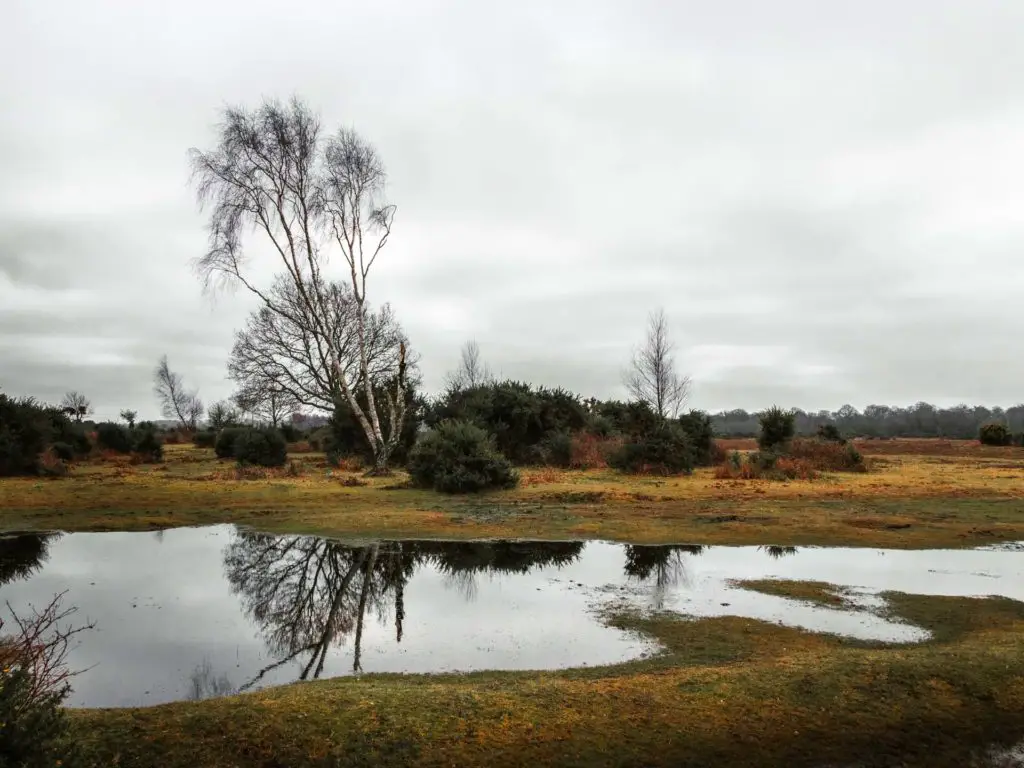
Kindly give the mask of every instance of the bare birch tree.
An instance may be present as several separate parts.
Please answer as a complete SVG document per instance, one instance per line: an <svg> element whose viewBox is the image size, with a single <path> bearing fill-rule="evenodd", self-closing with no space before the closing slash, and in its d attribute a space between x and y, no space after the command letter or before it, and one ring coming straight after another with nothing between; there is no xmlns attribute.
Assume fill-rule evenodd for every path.
<svg viewBox="0 0 1024 768"><path fill-rule="evenodd" d="M352 130L344 129L323 139L319 120L304 103L295 98L287 105L268 101L254 111L231 107L224 111L218 146L211 152L190 151L199 203L209 208L209 250L196 264L208 288L223 282L244 287L260 301L261 308L305 332L336 373L329 395L335 403L346 402L367 436L375 459L373 473L387 473L389 458L399 439L407 405L404 398L406 373L405 345L400 343L393 377L394 387L385 392L389 429L384 435L374 386L382 384L371 375L367 333L367 282L370 271L390 236L395 207L383 201L386 173L375 149ZM340 251L348 270L354 310L357 371L346 371L337 335L330 325L330 282L324 273L330 250ZM267 239L278 265L277 290L260 288L242 247L242 232L250 226ZM356 390L361 387L365 396L365 408L357 401ZM283 297L293 298L297 304L291 306Z"/></svg>
<svg viewBox="0 0 1024 768"><path fill-rule="evenodd" d="M446 384L449 389L459 390L487 384L494 380L489 368L483 361L478 343L474 340L469 340L463 346L460 353L460 359L458 367L446 376Z"/></svg>
<svg viewBox="0 0 1024 768"><path fill-rule="evenodd" d="M632 397L646 404L662 419L675 418L686 401L690 387L690 377L677 373L674 355L675 344L670 339L667 319L663 310L659 308L649 316L646 339L634 352L631 365L624 375L624 384Z"/></svg>
<svg viewBox="0 0 1024 768"><path fill-rule="evenodd" d="M196 390L187 391L182 376L170 369L168 359L165 354L160 360L154 372L154 391L160 402L163 415L167 418L177 420L181 428L194 431L204 411L204 406Z"/></svg>

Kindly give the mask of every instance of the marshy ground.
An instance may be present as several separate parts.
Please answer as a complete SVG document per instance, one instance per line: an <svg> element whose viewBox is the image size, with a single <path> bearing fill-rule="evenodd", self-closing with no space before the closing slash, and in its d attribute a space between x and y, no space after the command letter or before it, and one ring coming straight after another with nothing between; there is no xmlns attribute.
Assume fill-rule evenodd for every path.
<svg viewBox="0 0 1024 768"><path fill-rule="evenodd" d="M134 709L74 710L73 722L94 764L132 766L539 765L888 765L961 766L980 760L983 749L1024 740L1024 603L1003 598L938 597L894 593L885 595L890 615L931 631L931 640L911 645L865 643L728 615L694 620L673 613L609 612L606 622L657 639L665 651L649 659L606 667L548 672L483 672L460 675L375 675L295 684L227 698ZM455 538L608 539L641 543L826 545L954 549L1024 540L1024 451L936 441L877 441L858 445L874 465L868 474L836 474L809 481L719 481L706 469L682 478L628 478L607 471L524 470L520 489L468 498L448 497L404 487L402 475L365 481L356 473L328 471L317 454L296 454L298 477L283 471L254 479L236 479L233 467L192 446L168 446L164 464L132 466L117 459L76 466L68 479L0 479L0 528L10 530L136 530L230 522L270 531L315 533L353 538ZM744 588L836 607L836 589L827 583L766 581L741 583Z"/></svg>

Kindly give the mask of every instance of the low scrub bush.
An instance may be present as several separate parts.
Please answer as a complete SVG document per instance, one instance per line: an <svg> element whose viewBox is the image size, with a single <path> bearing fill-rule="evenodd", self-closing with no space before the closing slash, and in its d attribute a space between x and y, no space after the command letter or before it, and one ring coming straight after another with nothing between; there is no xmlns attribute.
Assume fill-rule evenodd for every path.
<svg viewBox="0 0 1024 768"><path fill-rule="evenodd" d="M564 468L570 467L572 459L572 450L573 442L572 437L567 431L551 432L541 443L539 454L540 463L549 466Z"/></svg>
<svg viewBox="0 0 1024 768"><path fill-rule="evenodd" d="M255 465L263 467L277 467L284 466L287 460L287 445L285 439L278 430L270 428L247 429L236 437L233 444L233 455L241 465Z"/></svg>
<svg viewBox="0 0 1024 768"><path fill-rule="evenodd" d="M133 456L143 463L155 463L163 460L163 444L161 439L155 431L149 430L136 430L135 440L133 446Z"/></svg>
<svg viewBox="0 0 1024 768"><path fill-rule="evenodd" d="M763 451L779 451L795 436L795 414L774 406L759 415L760 429L758 440L758 446Z"/></svg>
<svg viewBox="0 0 1024 768"><path fill-rule="evenodd" d="M193 443L196 447L203 448L214 448L218 437L218 432L211 430L202 430L195 433L192 438Z"/></svg>
<svg viewBox="0 0 1024 768"><path fill-rule="evenodd" d="M978 436L979 440L983 445L996 446L1007 446L1011 444L1012 438L1010 431L1003 423L986 423L980 427Z"/></svg>
<svg viewBox="0 0 1024 768"><path fill-rule="evenodd" d="M836 425L829 423L819 425L816 432L816 436L821 440L845 444L846 440L842 435Z"/></svg>
<svg viewBox="0 0 1024 768"><path fill-rule="evenodd" d="M55 456L62 461L67 462L72 462L75 458L75 450L72 445L65 442L54 442L50 448Z"/></svg>
<svg viewBox="0 0 1024 768"><path fill-rule="evenodd" d="M753 480L768 480L783 481L796 479L811 480L817 478L817 471L811 462L806 459L796 458L763 451L753 452L745 456L734 451L727 459L716 467L714 475L716 479Z"/></svg>
<svg viewBox="0 0 1024 768"><path fill-rule="evenodd" d="M216 457L223 459L234 458L234 448L237 438L249 430L251 428L245 427L224 427L218 434L214 446Z"/></svg>
<svg viewBox="0 0 1024 768"><path fill-rule="evenodd" d="M104 422L96 425L96 438L97 446L101 449L121 454L130 454L133 447L132 435L126 426L111 422Z"/></svg>
<svg viewBox="0 0 1024 768"><path fill-rule="evenodd" d="M794 438L788 445L785 452L787 457L808 462L810 466L819 471L846 472L863 472L868 470L862 455L851 444L813 438Z"/></svg>
<svg viewBox="0 0 1024 768"><path fill-rule="evenodd" d="M67 418L54 409L44 408L31 398L15 399L0 393L0 476L33 475L40 473L39 457L54 438L54 420Z"/></svg>
<svg viewBox="0 0 1024 768"><path fill-rule="evenodd" d="M570 458L570 467L574 469L595 469L608 467L609 457L622 446L623 441L620 437L595 434L589 431L578 433L572 436Z"/></svg>
<svg viewBox="0 0 1024 768"><path fill-rule="evenodd" d="M694 466L711 466L715 463L714 458L714 432L710 415L700 410L692 410L677 419L679 424L688 437L693 456Z"/></svg>
<svg viewBox="0 0 1024 768"><path fill-rule="evenodd" d="M516 487L520 478L507 459L497 451L493 438L475 424L459 420L444 420L420 437L410 452L407 468L414 484L447 493L468 493L492 489Z"/></svg>
<svg viewBox="0 0 1024 768"><path fill-rule="evenodd" d="M1019 447L1024 447L1024 433L1015 433L1012 438L1012 445Z"/></svg>
<svg viewBox="0 0 1024 768"><path fill-rule="evenodd" d="M646 434L629 439L609 457L609 466L629 474L644 474L673 475L692 472L694 461L691 444L686 432L676 424L667 423Z"/></svg>

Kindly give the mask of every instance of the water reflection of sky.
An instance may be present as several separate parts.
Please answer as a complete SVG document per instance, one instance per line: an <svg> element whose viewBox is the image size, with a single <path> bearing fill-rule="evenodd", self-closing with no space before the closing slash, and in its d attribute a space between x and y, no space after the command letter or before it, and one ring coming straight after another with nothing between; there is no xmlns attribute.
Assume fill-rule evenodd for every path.
<svg viewBox="0 0 1024 768"><path fill-rule="evenodd" d="M629 547L606 543L497 543L383 542L358 548L311 537L273 537L217 526L152 533L63 534L46 541L0 539L0 597L16 607L47 603L54 593L67 590L66 601L79 607L79 618L97 623L70 657L73 667L93 667L76 680L71 706L122 706L201 697L309 678L368 672L435 672L483 669L545 669L619 662L656 649L643 639L602 625L597 610L614 602L699 615L741 615L868 639L918 640L921 630L889 621L877 614L877 591L893 590L924 594L977 595L1000 594L1024 601L1024 553L1007 550L908 551L863 549L720 547ZM820 580L851 588L861 608L844 612L735 588L730 580L768 577Z"/></svg>

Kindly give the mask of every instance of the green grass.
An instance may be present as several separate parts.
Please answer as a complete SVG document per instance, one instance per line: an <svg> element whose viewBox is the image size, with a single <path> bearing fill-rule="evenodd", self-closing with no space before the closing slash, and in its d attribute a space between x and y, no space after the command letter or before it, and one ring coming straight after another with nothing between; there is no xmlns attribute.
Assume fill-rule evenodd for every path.
<svg viewBox="0 0 1024 768"><path fill-rule="evenodd" d="M816 766L832 764L963 766L978 749L1024 738L1024 604L1011 601L888 595L893 611L934 631L934 641L907 647L875 648L746 619L722 618L693 621L667 615L618 614L610 620L621 627L649 634L661 641L666 651L655 658L618 666L551 673L485 673L438 676L379 675L305 683L224 699L129 710L74 710L74 726L96 764L131 766L270 766L531 765Z"/></svg>

